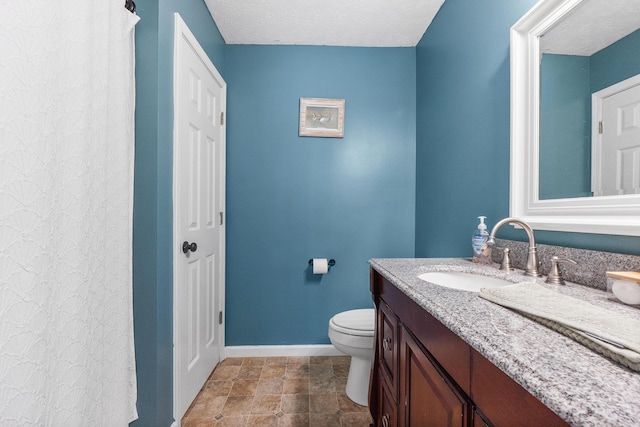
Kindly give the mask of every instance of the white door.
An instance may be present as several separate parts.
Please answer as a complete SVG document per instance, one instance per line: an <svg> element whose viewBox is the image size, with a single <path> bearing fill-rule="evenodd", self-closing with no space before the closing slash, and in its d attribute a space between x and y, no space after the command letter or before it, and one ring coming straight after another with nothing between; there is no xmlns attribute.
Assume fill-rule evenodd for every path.
<svg viewBox="0 0 640 427"><path fill-rule="evenodd" d="M225 199L225 129L223 116L226 106L226 84L179 15L175 14L174 77L174 285L174 415L178 423L221 357L224 346L222 315L224 295L225 236L223 220Z"/></svg>
<svg viewBox="0 0 640 427"><path fill-rule="evenodd" d="M601 98L601 121L596 132L599 139L593 153L594 178L593 185L594 195L600 196L613 195L640 194L640 84L632 82L621 82L627 86L621 91L618 85L618 91Z"/></svg>

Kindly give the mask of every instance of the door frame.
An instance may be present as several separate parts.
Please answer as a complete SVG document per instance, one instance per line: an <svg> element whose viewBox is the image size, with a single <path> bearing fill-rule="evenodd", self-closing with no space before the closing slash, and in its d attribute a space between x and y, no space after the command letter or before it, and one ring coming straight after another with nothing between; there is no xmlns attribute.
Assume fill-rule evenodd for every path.
<svg viewBox="0 0 640 427"><path fill-rule="evenodd" d="M601 173L602 169L601 154L603 143L603 134L601 134L599 124L603 119L603 101L606 98L634 87L640 85L640 73L638 75L631 77L603 89L592 94L592 147L591 184L591 189L594 196L599 196L602 191Z"/></svg>
<svg viewBox="0 0 640 427"><path fill-rule="evenodd" d="M176 103L179 94L178 75L178 61L180 56L178 51L179 41L183 38L187 41L209 70L216 78L223 82L224 80L206 53L177 11L174 15L174 47L173 70L173 140L172 144L173 154L172 184L173 234L173 263L172 291L173 307L172 311L173 337L173 411L174 421L173 426L181 426L181 418L177 413L177 385L180 379L180 374L177 364L180 347L178 337L179 331L176 320L178 316L178 307L176 301L176 294L180 281L178 263L181 259L182 254L179 227L180 214L176 201L180 200L180 188L178 184L178 163L176 157L178 138L177 126L178 114ZM223 361L225 357L225 293L226 227L226 123L221 130L221 148L219 168L219 175L224 193L221 199L220 210L224 224L220 229L221 237L221 245L220 250L223 255L223 260L219 266L222 280L219 288L213 291L217 293L222 315L222 322L215 322L216 333L219 338L219 360ZM224 114L226 115L226 82L221 94Z"/></svg>

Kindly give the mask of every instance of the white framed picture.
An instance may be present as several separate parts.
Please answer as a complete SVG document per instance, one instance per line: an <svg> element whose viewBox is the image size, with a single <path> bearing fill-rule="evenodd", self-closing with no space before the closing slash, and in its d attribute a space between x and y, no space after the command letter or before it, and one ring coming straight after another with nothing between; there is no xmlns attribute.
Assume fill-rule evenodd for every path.
<svg viewBox="0 0 640 427"><path fill-rule="evenodd" d="M316 98L300 98L299 136L328 137L342 138L344 133L344 125L345 103L345 99Z"/></svg>

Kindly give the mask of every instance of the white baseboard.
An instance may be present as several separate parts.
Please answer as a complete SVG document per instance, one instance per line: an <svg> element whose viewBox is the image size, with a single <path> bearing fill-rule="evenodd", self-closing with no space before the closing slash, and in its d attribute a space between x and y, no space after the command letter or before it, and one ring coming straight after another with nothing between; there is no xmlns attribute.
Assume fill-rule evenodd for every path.
<svg viewBox="0 0 640 427"><path fill-rule="evenodd" d="M294 356L344 356L345 354L336 349L333 345L328 344L324 345L276 345L254 346L229 346L225 347L225 357L271 357Z"/></svg>

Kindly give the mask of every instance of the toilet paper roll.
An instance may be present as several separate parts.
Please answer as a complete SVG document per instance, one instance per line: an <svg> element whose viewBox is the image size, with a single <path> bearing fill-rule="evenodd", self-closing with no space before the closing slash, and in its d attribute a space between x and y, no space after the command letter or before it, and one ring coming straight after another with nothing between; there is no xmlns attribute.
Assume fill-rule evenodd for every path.
<svg viewBox="0 0 640 427"><path fill-rule="evenodd" d="M328 260L325 258L318 259L314 258L313 261L313 274L326 274L328 271Z"/></svg>

